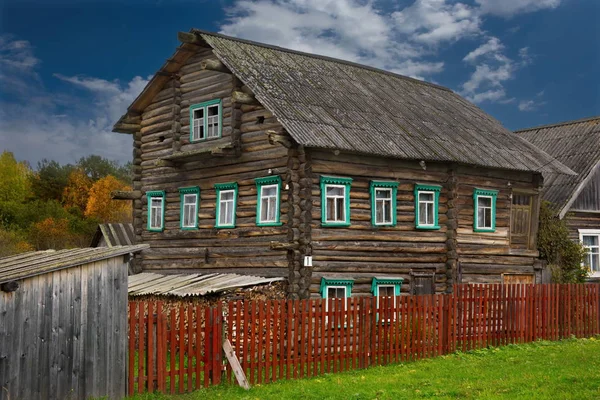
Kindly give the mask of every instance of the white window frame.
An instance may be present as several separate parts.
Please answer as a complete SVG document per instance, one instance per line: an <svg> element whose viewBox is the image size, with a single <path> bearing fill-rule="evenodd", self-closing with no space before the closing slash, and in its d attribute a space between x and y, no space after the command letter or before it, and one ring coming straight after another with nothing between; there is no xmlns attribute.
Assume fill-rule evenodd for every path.
<svg viewBox="0 0 600 400"><path fill-rule="evenodd" d="M417 223L419 227L432 227L436 226L436 192L427 190L419 190L417 193L417 206L419 207L419 211L418 215L419 219L421 218L420 203L431 204L432 220L432 224L426 223L422 223L418 220ZM421 194L429 194L433 197L431 201L427 200L421 200ZM428 212L426 207L426 216L428 216L427 212Z"/></svg>
<svg viewBox="0 0 600 400"><path fill-rule="evenodd" d="M219 191L219 215L217 215L217 225L220 227L235 227L235 215L236 209L235 205L236 201L236 189L223 189ZM231 222L229 223L221 221L221 212L224 204L228 204L231 203L231 208L225 207L226 212L225 214L227 217L227 211L231 209ZM232 200L223 200L222 198L225 193L232 193Z"/></svg>
<svg viewBox="0 0 600 400"><path fill-rule="evenodd" d="M148 207L147 220L147 230L156 232L164 230L164 228L165 197L164 193L161 194L157 193L151 194L148 195L148 202L147 209ZM154 218L156 214L156 210L160 211L159 212L159 219L160 223L158 226L154 225ZM160 200L160 206L154 206L153 204L154 200Z"/></svg>
<svg viewBox="0 0 600 400"><path fill-rule="evenodd" d="M584 246L588 251L589 255L591 249L597 249L596 251L600 254L600 230L594 229L579 229L579 239L581 244L583 245L583 236L598 236L599 246ZM590 277L600 277L600 271L592 271L590 265ZM594 252L590 254L597 254ZM586 265L583 262L582 265Z"/></svg>
<svg viewBox="0 0 600 400"><path fill-rule="evenodd" d="M183 196L183 202L182 206L183 210L182 221L182 225L181 223L182 228L197 228L198 200L198 193L185 193L181 196ZM190 214L186 211L190 208L193 208L192 216L192 220L186 223L186 217ZM194 201L192 202L189 201L190 197Z"/></svg>
<svg viewBox="0 0 600 400"><path fill-rule="evenodd" d="M206 139L212 139L220 137L221 121L221 108L220 103L216 104L208 105L205 108L206 127L206 131L205 133ZM212 116L209 115L209 109L216 108L217 110L217 114ZM211 129L215 132L211 135ZM215 123L217 124L215 130Z"/></svg>
<svg viewBox="0 0 600 400"><path fill-rule="evenodd" d="M476 213L477 219L476 223L477 229L488 230L492 230L494 226L493 220L494 216L494 197L486 195L477 195L476 208ZM490 207L485 206L480 208L489 209L490 217L490 226L485 226L481 224L479 217L480 199L484 198L490 199Z"/></svg>
<svg viewBox="0 0 600 400"><path fill-rule="evenodd" d="M347 207L346 200L346 185L330 184L324 184L325 196L325 202L323 206L325 210L324 214L325 218L325 223L332 224L342 224L348 222ZM344 215L344 220L331 220L327 218L328 212L328 198L339 199L343 199L343 203L342 207ZM328 195L327 191L329 187L334 188L342 188L343 190L342 195ZM337 211L337 201L334 201L335 208L334 211ZM334 212L333 215L336 216L338 212Z"/></svg>
<svg viewBox="0 0 600 400"><path fill-rule="evenodd" d="M279 184L270 184L268 185L262 185L260 189L260 199L259 197L260 205L260 215L258 216L260 224L268 224L280 222L278 221L279 205ZM273 199L274 201L273 207L275 211L273 219L269 219L265 220L262 219L262 214L265 210L263 208L264 205L263 202L264 199ZM265 189L270 189L275 187L275 195L264 196ZM270 205L269 201L267 201L267 205ZM269 207L266 214L268 216Z"/></svg>
<svg viewBox="0 0 600 400"><path fill-rule="evenodd" d="M200 107L192 110L192 132L191 141L193 142L205 140L207 138L206 125L205 123L207 110L206 111L206 107ZM198 134L201 126L203 133L203 137L196 136L196 128L198 128ZM203 118L196 118L195 115L196 111L202 111Z"/></svg>
<svg viewBox="0 0 600 400"><path fill-rule="evenodd" d="M387 187L374 187L374 192L375 214L374 212L375 219L374 223L376 226L387 225L392 225L394 222L394 209L393 205L394 197L394 189ZM377 221L378 214L377 211L377 207L380 202L382 205L382 215L384 219L383 221ZM384 191L388 193L389 197L385 199L377 199L377 191ZM390 220L385 222L385 214L386 202L389 209L389 214Z"/></svg>

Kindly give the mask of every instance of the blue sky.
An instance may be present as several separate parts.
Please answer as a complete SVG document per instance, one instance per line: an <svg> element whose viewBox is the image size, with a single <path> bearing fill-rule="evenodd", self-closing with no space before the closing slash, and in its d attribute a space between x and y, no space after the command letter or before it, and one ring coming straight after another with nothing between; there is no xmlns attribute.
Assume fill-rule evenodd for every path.
<svg viewBox="0 0 600 400"><path fill-rule="evenodd" d="M177 32L197 28L355 61L444 85L471 100L511 129L600 115L600 0L420 0L401 1L317 0L114 1L74 0L0 0L0 150L13 151L19 160L27 160L34 166L43 157L63 162L72 162L90 153L121 161L131 159L131 137L110 132L112 125L178 45Z"/></svg>

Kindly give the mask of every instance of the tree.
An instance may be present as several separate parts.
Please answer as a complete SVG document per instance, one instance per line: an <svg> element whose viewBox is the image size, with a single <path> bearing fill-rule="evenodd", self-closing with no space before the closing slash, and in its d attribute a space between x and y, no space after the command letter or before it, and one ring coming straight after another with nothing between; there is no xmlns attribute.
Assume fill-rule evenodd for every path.
<svg viewBox="0 0 600 400"><path fill-rule="evenodd" d="M12 152L4 151L0 156L0 202L24 202L31 194L31 188L29 179L31 171L28 165L24 162L17 162Z"/></svg>
<svg viewBox="0 0 600 400"><path fill-rule="evenodd" d="M64 206L68 208L72 207L76 207L83 213L86 209L89 196L89 191L93 184L92 180L86 175L84 171L78 168L72 171L69 176L67 185L64 189L62 199Z"/></svg>
<svg viewBox="0 0 600 400"><path fill-rule="evenodd" d="M112 200L111 196L111 192L117 190L129 190L131 188L111 175L109 175L94 183L89 192L89 197L85 213L85 217L98 219L101 223L114 222L130 222L131 218L132 210L130 201L116 200Z"/></svg>
<svg viewBox="0 0 600 400"><path fill-rule="evenodd" d="M128 163L123 166L116 161L112 161L97 155L92 155L80 158L76 166L83 171L94 182L109 175L112 175L122 182L131 183L131 163Z"/></svg>
<svg viewBox="0 0 600 400"><path fill-rule="evenodd" d="M34 245L37 250L56 249L62 249L71 247L71 235L69 229L69 223L68 219L57 219L50 217L32 225L30 229L30 242Z"/></svg>
<svg viewBox="0 0 600 400"><path fill-rule="evenodd" d="M587 250L578 242L573 241L569 239L569 232L566 221L568 215L562 220L558 218L558 213L549 202L543 202L540 209L540 222L538 234L538 249L540 253L540 258L546 260L552 272L553 281L557 283L580 283L584 282L587 276L588 272L587 268L582 264Z"/></svg>
<svg viewBox="0 0 600 400"><path fill-rule="evenodd" d="M68 183L68 178L74 167L69 164L62 166L57 162L44 159L38 163L37 172L32 175L31 183L33 194L37 199L46 201L49 200L54 200L61 201L64 190Z"/></svg>
<svg viewBox="0 0 600 400"><path fill-rule="evenodd" d="M5 230L0 227L0 257L4 257L25 252L34 250L34 247L28 243L23 235L18 232L14 231Z"/></svg>

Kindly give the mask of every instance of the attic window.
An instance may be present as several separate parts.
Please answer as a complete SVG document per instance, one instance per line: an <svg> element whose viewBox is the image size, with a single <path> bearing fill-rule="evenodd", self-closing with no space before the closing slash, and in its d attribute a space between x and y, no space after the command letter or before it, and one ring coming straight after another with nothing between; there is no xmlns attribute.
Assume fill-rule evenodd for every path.
<svg viewBox="0 0 600 400"><path fill-rule="evenodd" d="M221 137L222 127L222 106L220 98L210 101L190 106L190 141L193 142L209 139L213 139Z"/></svg>

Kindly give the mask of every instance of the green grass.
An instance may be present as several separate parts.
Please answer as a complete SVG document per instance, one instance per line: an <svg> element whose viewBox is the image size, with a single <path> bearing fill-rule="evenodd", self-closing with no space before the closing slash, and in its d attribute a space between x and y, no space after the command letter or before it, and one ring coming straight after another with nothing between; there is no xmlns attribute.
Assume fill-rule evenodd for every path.
<svg viewBox="0 0 600 400"><path fill-rule="evenodd" d="M157 394L139 395L132 398L138 400L249 399L299 399L303 400L320 399L403 399L421 398L457 399L600 399L600 337L590 339L568 340L557 342L544 341L523 345L512 345L444 356L438 358L336 374L328 374L314 378L291 381L283 381L254 387L248 392L236 386L225 385L197 391L187 395L170 396Z"/></svg>

